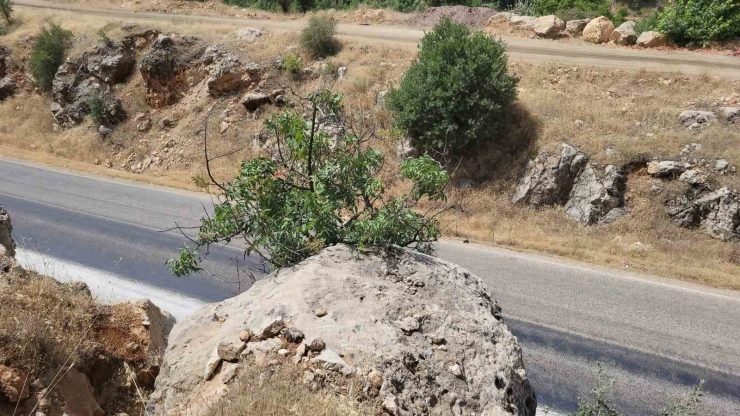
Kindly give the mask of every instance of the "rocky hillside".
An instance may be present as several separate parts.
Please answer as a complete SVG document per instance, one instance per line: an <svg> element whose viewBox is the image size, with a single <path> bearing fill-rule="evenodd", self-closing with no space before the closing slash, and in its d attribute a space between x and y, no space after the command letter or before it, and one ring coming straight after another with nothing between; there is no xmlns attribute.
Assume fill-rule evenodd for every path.
<svg viewBox="0 0 740 416"><path fill-rule="evenodd" d="M535 415L537 401L526 375L520 347L504 323L500 308L480 279L457 266L428 256L403 250L362 254L347 246L334 246L290 269L282 270L258 282L246 292L232 299L205 307L174 327L165 353L163 366L149 405L151 413L204 415L242 382L239 377L256 366L263 369L258 378L269 377L272 367L292 361L303 373L296 382L347 392L346 386L356 386L365 400L379 398L384 414L395 415L458 414L483 415Z"/></svg>
<svg viewBox="0 0 740 416"><path fill-rule="evenodd" d="M110 305L100 304L92 296L86 285L81 282L62 283L20 267L14 259L15 245L11 235L12 225L8 213L0 207L0 415L18 414L88 416L140 414L143 407L142 398L148 396L160 371L162 355L170 331L175 322L171 316L148 301L131 301Z"/></svg>

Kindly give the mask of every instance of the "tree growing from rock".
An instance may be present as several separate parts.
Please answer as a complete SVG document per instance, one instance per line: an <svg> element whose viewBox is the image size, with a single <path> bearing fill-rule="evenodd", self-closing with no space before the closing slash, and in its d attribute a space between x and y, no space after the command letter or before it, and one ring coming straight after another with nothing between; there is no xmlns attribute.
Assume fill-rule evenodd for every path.
<svg viewBox="0 0 740 416"><path fill-rule="evenodd" d="M505 45L502 41L492 39L480 32L472 33L468 27L445 19L422 39L418 56L404 76L399 88L391 92L387 99L388 106L395 114L397 124L408 136L416 148L422 151L455 151L484 140L495 140L500 126L504 123L507 106L515 100L518 79L508 73Z"/></svg>
<svg viewBox="0 0 740 416"><path fill-rule="evenodd" d="M62 28L59 25L52 23L49 28L44 26L33 47L29 61L29 65L36 84L40 88L46 90L51 90L54 77L58 69L64 61L65 54L68 49L73 38L73 33Z"/></svg>
<svg viewBox="0 0 740 416"><path fill-rule="evenodd" d="M327 90L320 90L308 96L305 110L309 117L288 110L264 122L273 143L269 146L269 157L260 157L244 162L237 176L229 184L220 184L214 180L207 165L210 179L220 190L219 201L212 215L202 219L196 238L190 238L191 244L180 251L179 257L167 261L173 274L180 276L201 270L199 264L211 244L226 243L239 238L246 245L246 255L255 254L272 266L283 267L294 264L318 252L325 247L342 243L362 248L392 244L428 252L440 234L435 215L422 215L415 210L421 200L446 201L444 190L450 176L436 161L427 156L405 159L398 174L408 186L407 191L396 196L388 196L385 192L387 184L379 178L384 160L382 152L367 145L367 140L345 126L341 96Z"/></svg>

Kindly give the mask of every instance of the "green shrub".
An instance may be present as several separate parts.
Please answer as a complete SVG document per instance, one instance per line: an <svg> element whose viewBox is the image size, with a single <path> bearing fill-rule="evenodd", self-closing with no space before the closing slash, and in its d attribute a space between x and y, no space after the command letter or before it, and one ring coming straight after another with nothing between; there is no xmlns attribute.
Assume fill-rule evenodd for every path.
<svg viewBox="0 0 740 416"><path fill-rule="evenodd" d="M535 0L533 6L533 13L538 16L554 14L564 20L568 20L573 15L574 11L578 11L582 13L583 18L590 18L603 15L611 18L611 6L609 0Z"/></svg>
<svg viewBox="0 0 740 416"><path fill-rule="evenodd" d="M653 13L637 21L635 27L635 31L638 36L644 32L649 31L655 30L657 28L659 15L658 13Z"/></svg>
<svg viewBox="0 0 740 416"><path fill-rule="evenodd" d="M307 118L290 110L274 116L264 123L281 150L271 157L260 157L243 162L237 177L228 185L216 184L222 192L213 215L203 219L194 246L182 248L179 257L166 262L171 271L179 276L198 271L201 255L207 254L209 245L229 242L235 238L246 243L246 255L254 254L278 268L292 265L331 245L348 244L363 248L393 244L428 252L439 236L438 222L413 210L421 200L445 201L444 190L450 176L429 156L405 159L398 174L412 183L409 193L393 197L384 195L385 185L381 179L381 171L384 166L382 152L367 145L367 141L344 129L345 133L333 136L315 126L346 119L340 97L328 90L319 90L308 97L306 106L312 109Z"/></svg>
<svg viewBox="0 0 740 416"><path fill-rule="evenodd" d="M101 28L98 32L98 36L101 42L105 46L111 46L113 45L113 41L108 37L104 29Z"/></svg>
<svg viewBox="0 0 740 416"><path fill-rule="evenodd" d="M505 42L492 39L480 32L473 32L467 27L445 19L423 37L417 58L411 65L398 88L387 96L387 107L394 112L398 127L406 133L418 150L457 150L484 140L495 140L498 129L506 117L505 108L515 100L518 79L508 73Z"/></svg>
<svg viewBox="0 0 740 416"><path fill-rule="evenodd" d="M286 72L290 74L298 74L301 70L301 59L299 55L295 54L291 54L284 57L281 64L281 69Z"/></svg>
<svg viewBox="0 0 740 416"><path fill-rule="evenodd" d="M49 28L44 27L37 39L33 47L29 61L29 66L32 74L38 87L45 90L51 89L54 76L59 67L64 61L65 54L70 45L73 38L73 33L62 28L59 25L52 23Z"/></svg>
<svg viewBox="0 0 740 416"><path fill-rule="evenodd" d="M313 0L297 0L298 5L301 12L305 13L313 9L315 5Z"/></svg>
<svg viewBox="0 0 740 416"><path fill-rule="evenodd" d="M714 41L730 40L740 36L740 3L736 0L675 0L660 14L657 28L675 42L679 44L700 45L705 46Z"/></svg>
<svg viewBox="0 0 740 416"><path fill-rule="evenodd" d="M615 27L619 26L627 20L628 13L627 9L623 8L622 8L618 10L618 12L614 16L612 20L613 23Z"/></svg>
<svg viewBox="0 0 740 416"><path fill-rule="evenodd" d="M321 58L334 55L339 51L340 47L338 40L334 37L336 25L336 21L332 17L326 16L314 16L309 20L309 24L301 33L301 44L312 58Z"/></svg>
<svg viewBox="0 0 740 416"><path fill-rule="evenodd" d="M8 32L8 27L4 26L0 26L0 36L3 36L7 34Z"/></svg>
<svg viewBox="0 0 740 416"><path fill-rule="evenodd" d="M293 0L276 0L279 6L283 13L287 13L289 12L292 1Z"/></svg>
<svg viewBox="0 0 740 416"><path fill-rule="evenodd" d="M10 0L0 0L0 15L6 22L9 26L12 22L12 18L13 10Z"/></svg>
<svg viewBox="0 0 740 416"><path fill-rule="evenodd" d="M105 124L107 116L106 115L105 101L99 91L96 91L87 101L89 112L91 118L96 125L100 125Z"/></svg>

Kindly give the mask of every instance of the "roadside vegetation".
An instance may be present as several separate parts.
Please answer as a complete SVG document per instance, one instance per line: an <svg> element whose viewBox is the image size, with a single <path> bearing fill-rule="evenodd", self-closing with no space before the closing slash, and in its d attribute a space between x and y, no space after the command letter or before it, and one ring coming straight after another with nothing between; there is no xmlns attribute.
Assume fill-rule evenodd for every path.
<svg viewBox="0 0 740 416"><path fill-rule="evenodd" d="M44 27L41 31L36 40L28 64L36 85L40 88L47 91L51 89L54 76L61 65L63 64L66 52L70 48L73 37L73 32L64 29L56 23L51 23L48 27Z"/></svg>
<svg viewBox="0 0 740 416"><path fill-rule="evenodd" d="M341 45L335 37L336 26L336 22L331 16L313 16L309 21L309 25L301 32L301 43L303 47L312 58L324 58L335 55L339 52Z"/></svg>

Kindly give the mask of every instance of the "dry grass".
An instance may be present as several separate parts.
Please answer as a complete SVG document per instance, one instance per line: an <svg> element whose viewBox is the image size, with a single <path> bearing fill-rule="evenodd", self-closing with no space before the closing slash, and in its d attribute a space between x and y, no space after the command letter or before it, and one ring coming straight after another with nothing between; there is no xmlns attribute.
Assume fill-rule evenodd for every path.
<svg viewBox="0 0 740 416"><path fill-rule="evenodd" d="M525 250L534 250L585 261L704 283L712 286L740 289L739 247L673 225L662 211L661 202L665 195L649 192L654 181L639 171L630 174L627 201L631 216L609 227L583 227L565 217L557 207L535 210L511 205L508 201L526 159L539 150L555 151L565 141L590 154L596 163L623 165L641 158L677 157L684 144L699 143L703 146L693 156L710 160L724 158L732 165L740 165L740 127L716 124L695 133L687 130L676 121L680 110L712 108L714 101L740 91L740 83L710 76L690 77L680 75L512 62L511 70L521 77L519 101L511 119L511 128L491 145L471 151L460 165L457 177L471 179L472 188L452 191L451 199L466 201L462 210L450 211L441 218L445 236L472 240ZM205 175L202 151L202 126L211 101L201 88L173 107L152 111L143 100L144 86L138 73L117 91L130 115L147 110L154 123L165 116L181 120L173 130L152 129L149 133L138 132L133 121L120 126L108 142L103 142L88 124L64 131L54 131L47 98L28 91L0 104L0 154L25 158L159 184L194 189L192 178ZM329 59L334 67L347 66L347 76L339 82L327 77L297 80L273 68L274 57L296 52L298 34L267 31L255 44L241 42L228 35L232 28L201 24L179 26L169 23L155 27L161 30L200 34L237 51L244 62L258 62L268 69L266 89L283 86L299 95L326 85L345 94L345 103L353 125L361 130L374 130L378 138L371 143L392 156L396 145L391 115L375 106L376 93L397 84L414 55L413 48L346 42L338 55ZM210 151L213 155L243 149L214 163L215 176L221 181L233 177L241 161L255 156L261 151L250 146L254 137L263 127L262 121L279 110L269 106L254 116L246 113L235 96L226 98L213 111L208 130ZM75 48L80 51L85 42L94 42L99 27L107 27L112 38L119 34L119 26L107 20L58 13L54 16L66 27L85 34ZM164 165L135 175L119 167L132 154L139 160L170 141L176 142ZM22 11L23 26L10 35L10 46L15 48L14 56L23 54L23 46L14 43L25 34L34 32L45 21L42 12ZM629 253L626 247L637 240L649 247L646 253ZM720 184L738 187L737 176L718 177ZM93 163L111 159L114 169L106 169ZM232 126L221 135L219 125L227 118ZM389 156L388 177L399 162ZM302 66L313 64L304 54Z"/></svg>
<svg viewBox="0 0 740 416"><path fill-rule="evenodd" d="M312 416L374 416L379 414L379 407L375 400L359 402L355 396L359 394L361 386L353 386L351 380L345 380L352 390L342 394L336 394L325 389L312 390L308 385L302 382L303 371L288 360L268 368L256 366L252 363L242 366L242 373L232 383L228 394L211 408L207 416L254 416L277 415Z"/></svg>

